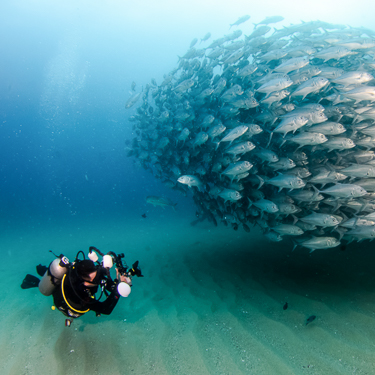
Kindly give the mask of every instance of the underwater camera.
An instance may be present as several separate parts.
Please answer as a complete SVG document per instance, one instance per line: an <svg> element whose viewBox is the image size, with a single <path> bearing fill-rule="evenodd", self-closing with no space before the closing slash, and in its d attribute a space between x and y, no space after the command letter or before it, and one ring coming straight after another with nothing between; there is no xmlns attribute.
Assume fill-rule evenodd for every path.
<svg viewBox="0 0 375 375"><path fill-rule="evenodd" d="M108 255L112 256L118 270L121 275L128 275L140 277L144 277L144 274L143 276L141 270L139 267L139 261L137 261L133 264L131 268L127 268L129 267L125 264L124 265L122 260L125 256L124 253L116 254L113 252L109 252Z"/></svg>
<svg viewBox="0 0 375 375"><path fill-rule="evenodd" d="M117 254L111 251L106 254L101 253L96 247L92 246L89 249L89 257L92 261L97 262L98 258L97 253L102 256L103 260L102 263L103 267L110 268L115 264L118 271L120 275L143 277L141 270L139 267L139 261L137 261L133 264L131 268L128 267L124 259L125 256L124 253Z"/></svg>

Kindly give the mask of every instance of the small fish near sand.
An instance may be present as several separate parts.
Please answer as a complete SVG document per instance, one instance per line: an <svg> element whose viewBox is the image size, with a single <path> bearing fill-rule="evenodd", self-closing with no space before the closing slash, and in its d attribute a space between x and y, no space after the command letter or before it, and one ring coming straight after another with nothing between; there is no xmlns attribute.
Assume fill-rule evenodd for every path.
<svg viewBox="0 0 375 375"><path fill-rule="evenodd" d="M163 197L153 196L150 196L146 197L146 202L153 205L154 207L159 206L160 206L164 209L166 207L172 207L174 211L175 209L175 205L176 207L177 203L173 203L170 199Z"/></svg>
<svg viewBox="0 0 375 375"><path fill-rule="evenodd" d="M283 310L286 310L288 307L288 302L286 302L283 306Z"/></svg>
<svg viewBox="0 0 375 375"><path fill-rule="evenodd" d="M145 213L141 215L143 217L141 218L146 218L147 217L146 213Z"/></svg>
<svg viewBox="0 0 375 375"><path fill-rule="evenodd" d="M307 318L306 322L306 326L307 325L312 322L316 319L316 316L315 315L311 315L311 316Z"/></svg>

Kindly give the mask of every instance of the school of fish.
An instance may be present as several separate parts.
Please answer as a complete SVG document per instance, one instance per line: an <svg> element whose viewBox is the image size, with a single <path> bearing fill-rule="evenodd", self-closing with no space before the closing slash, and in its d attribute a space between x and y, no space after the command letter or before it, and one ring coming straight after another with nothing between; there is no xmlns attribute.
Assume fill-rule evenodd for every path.
<svg viewBox="0 0 375 375"><path fill-rule="evenodd" d="M295 245L307 248L311 251L336 247L342 242L370 240L375 238L375 82L375 32L368 29L316 21L306 22L272 30L270 24L282 21L283 17L275 16L256 24L250 35L245 35L237 28L226 35L209 43L210 33L203 37L197 47L198 39L194 39L185 55L179 58L178 66L158 85L154 79L140 92L136 93L132 83L133 94L124 106L128 109L141 102L134 115L130 117L136 136L132 141L128 156L135 157L137 164L149 171L171 188L184 194L191 193L199 216L217 225L218 221L237 230L240 226L249 233L251 225L259 225L270 241L278 241L291 237ZM231 28L246 22L251 16L242 16Z"/></svg>

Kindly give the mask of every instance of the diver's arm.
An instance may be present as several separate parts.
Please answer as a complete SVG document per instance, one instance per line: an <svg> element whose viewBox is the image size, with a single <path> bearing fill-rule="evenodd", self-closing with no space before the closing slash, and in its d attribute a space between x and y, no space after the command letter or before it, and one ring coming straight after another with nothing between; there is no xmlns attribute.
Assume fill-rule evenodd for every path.
<svg viewBox="0 0 375 375"><path fill-rule="evenodd" d="M117 304L120 298L120 295L117 290L117 284L114 284L113 290L106 300L102 302L98 301L97 301L90 305L90 310L94 311L98 314L103 314L107 315L111 314L113 310Z"/></svg>
<svg viewBox="0 0 375 375"><path fill-rule="evenodd" d="M120 294L119 294L117 286L118 286L119 282L124 282L131 286L131 278L124 275L119 274L116 267L116 274L118 278L113 281L109 279L106 288L109 292L110 290L110 294L106 300L102 302L98 301L94 302L90 307L90 310L94 311L98 314L110 315L117 303L120 298Z"/></svg>

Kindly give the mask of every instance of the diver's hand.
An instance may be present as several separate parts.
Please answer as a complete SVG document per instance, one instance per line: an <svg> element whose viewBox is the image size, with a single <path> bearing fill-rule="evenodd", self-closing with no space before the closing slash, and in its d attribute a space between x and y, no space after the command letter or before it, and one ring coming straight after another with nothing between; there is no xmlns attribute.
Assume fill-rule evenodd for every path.
<svg viewBox="0 0 375 375"><path fill-rule="evenodd" d="M120 280L121 282L125 282L126 283L130 286L132 286L132 282L131 278L125 275L120 275L117 268L116 269L116 278Z"/></svg>

